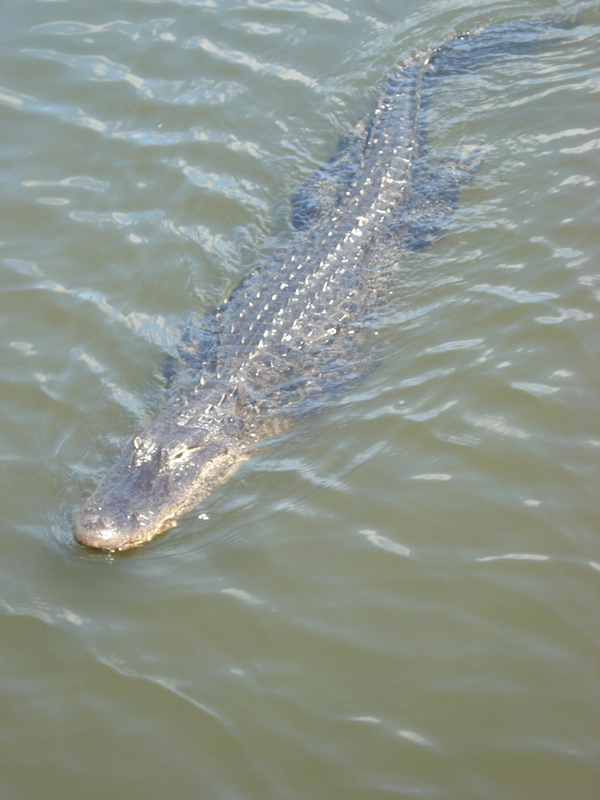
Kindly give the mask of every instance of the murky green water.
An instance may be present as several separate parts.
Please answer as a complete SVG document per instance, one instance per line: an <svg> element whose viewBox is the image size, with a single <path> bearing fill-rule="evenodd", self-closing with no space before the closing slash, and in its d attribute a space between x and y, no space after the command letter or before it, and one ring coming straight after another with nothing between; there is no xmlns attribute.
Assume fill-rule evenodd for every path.
<svg viewBox="0 0 600 800"><path fill-rule="evenodd" d="M120 798L230 800L338 800L423 797L447 800L596 800L600 795L600 563L599 274L600 14L596 3L345 0L25 2L4 2L0 35L0 491L2 555L0 562L0 798L10 800ZM334 151L337 140L368 108L393 64L451 33L518 18L579 11L581 25L541 51L447 81L431 109L431 146L442 157L463 141L493 145L481 174L465 189L449 233L429 250L410 255L398 275L396 295L380 321L389 354L364 383L259 450L226 485L163 539L121 557L94 555L71 542L70 515L117 455L122 440L161 406L161 365L190 313L214 307L257 260L289 239L288 196Z"/></svg>

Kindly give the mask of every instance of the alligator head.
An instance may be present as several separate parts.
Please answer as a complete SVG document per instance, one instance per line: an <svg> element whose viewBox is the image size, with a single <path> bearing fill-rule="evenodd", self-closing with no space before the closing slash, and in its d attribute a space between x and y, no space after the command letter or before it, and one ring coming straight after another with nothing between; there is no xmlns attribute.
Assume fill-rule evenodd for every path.
<svg viewBox="0 0 600 800"><path fill-rule="evenodd" d="M93 548L108 551L129 549L148 541L157 535L175 526L178 517L201 501L215 486L222 482L243 457L233 418L225 413L217 417L181 422L186 418L161 415L141 434L126 444L119 460L78 512L74 520L75 538L80 544Z"/></svg>

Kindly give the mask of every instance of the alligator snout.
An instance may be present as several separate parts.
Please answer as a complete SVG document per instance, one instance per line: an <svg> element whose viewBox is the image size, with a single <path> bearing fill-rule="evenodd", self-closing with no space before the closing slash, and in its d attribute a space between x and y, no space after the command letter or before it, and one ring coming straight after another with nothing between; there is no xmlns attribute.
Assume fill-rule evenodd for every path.
<svg viewBox="0 0 600 800"><path fill-rule="evenodd" d="M84 506L76 516L74 524L75 536L78 543L88 547L105 551L112 551L132 547L147 538L141 533L137 514L128 514L126 519L117 519L98 510Z"/></svg>

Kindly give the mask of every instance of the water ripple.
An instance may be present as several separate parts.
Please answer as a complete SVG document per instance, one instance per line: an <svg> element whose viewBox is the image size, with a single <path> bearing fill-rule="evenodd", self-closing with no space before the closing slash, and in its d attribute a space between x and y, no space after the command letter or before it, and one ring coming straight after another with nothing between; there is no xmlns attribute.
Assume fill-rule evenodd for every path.
<svg viewBox="0 0 600 800"><path fill-rule="evenodd" d="M432 354L458 350L466 350L478 348L485 343L485 339L480 338L476 339L470 339L445 342L445 343L428 348L425 352Z"/></svg>
<svg viewBox="0 0 600 800"><path fill-rule="evenodd" d="M364 535L367 539L370 542L377 547L392 553L406 557L410 556L410 548L393 541L387 537L380 534L373 530L360 530L359 534Z"/></svg>
<svg viewBox="0 0 600 800"><path fill-rule="evenodd" d="M165 29L173 26L175 20L169 19L154 19L147 22L130 22L123 20L117 20L101 24L93 24L76 21L56 21L33 26L30 32L64 36L90 37L94 34L111 33L115 32L124 35L138 43L142 41L171 41L176 37L171 33L166 33Z"/></svg>
<svg viewBox="0 0 600 800"><path fill-rule="evenodd" d="M276 9L304 14L319 19L325 19L343 22L349 21L350 17L340 10L335 8L328 4L323 2L315 2L312 0L266 0L266 2L258 2L258 0L248 0L249 7L259 8Z"/></svg>
<svg viewBox="0 0 600 800"><path fill-rule="evenodd" d="M174 81L152 78L143 78L130 71L126 66L117 63L103 56L72 55L46 49L30 49L23 54L35 58L55 61L79 72L83 80L95 82L117 82L122 81L131 85L142 99L181 105L195 105L199 99L205 105L227 103L242 91L240 86L228 81L217 88L209 81L190 83L184 80Z"/></svg>
<svg viewBox="0 0 600 800"><path fill-rule="evenodd" d="M500 560L536 561L546 561L550 560L550 556L541 554L521 553L510 553L501 555L481 557L476 559L479 562L490 562Z"/></svg>
<svg viewBox="0 0 600 800"><path fill-rule="evenodd" d="M190 48L197 48L226 62L238 64L254 72L274 75L284 81L296 81L309 87L317 93L321 90L320 83L295 69L281 65L260 60L246 53L216 43L200 35L189 40L182 46Z"/></svg>
<svg viewBox="0 0 600 800"><path fill-rule="evenodd" d="M83 110L64 105L40 102L32 96L12 91L0 86L0 104L37 114L46 115L102 133L108 133L110 129L109 125L87 114Z"/></svg>
<svg viewBox="0 0 600 800"><path fill-rule="evenodd" d="M558 298L558 294L551 292L532 292L507 286L501 286L486 284L480 284L472 287L470 290L476 292L484 292L500 296L518 303L536 303Z"/></svg>
<svg viewBox="0 0 600 800"><path fill-rule="evenodd" d="M567 321L573 321L578 322L587 321L594 318L594 314L590 312L585 312L580 309L565 309L560 311L559 315L555 316L544 316L536 317L536 321L543 324L558 324Z"/></svg>

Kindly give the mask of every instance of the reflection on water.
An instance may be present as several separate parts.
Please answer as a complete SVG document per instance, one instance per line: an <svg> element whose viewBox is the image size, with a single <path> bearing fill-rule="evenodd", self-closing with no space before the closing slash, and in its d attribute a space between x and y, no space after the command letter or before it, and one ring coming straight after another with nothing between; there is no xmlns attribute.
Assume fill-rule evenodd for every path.
<svg viewBox="0 0 600 800"><path fill-rule="evenodd" d="M157 2L78 4L67 2L13 5L3 21L0 80L0 222L2 390L0 394L0 462L3 545L0 598L3 657L0 686L3 714L2 787L8 798L121 796L231 798L365 798L423 796L446 798L597 798L599 785L597 648L598 538L598 195L598 15L593 3L562 3L561 12L579 16L577 27L530 55L520 55L445 82L430 108L430 146L441 159L463 142L488 145L486 165L466 189L448 234L431 248L406 255L379 326L387 355L366 381L267 444L180 526L143 550L116 557L84 552L71 541L70 515L116 457L124 438L149 419L162 402L162 364L189 316L212 310L256 262L290 239L289 196L335 149L337 140L368 110L392 65L455 31L548 13L545 3L403 2Z"/></svg>

